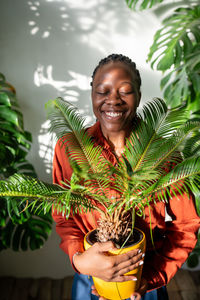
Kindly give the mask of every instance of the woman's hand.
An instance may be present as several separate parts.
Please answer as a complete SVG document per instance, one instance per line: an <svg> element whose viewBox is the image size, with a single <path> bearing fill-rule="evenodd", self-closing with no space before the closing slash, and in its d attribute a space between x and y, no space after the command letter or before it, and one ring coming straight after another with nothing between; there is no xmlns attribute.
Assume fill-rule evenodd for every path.
<svg viewBox="0 0 200 300"><path fill-rule="evenodd" d="M139 290L136 291L138 292L134 292L130 297L131 300L140 300L142 296L146 293L147 287L147 283L146 279L142 278L141 280L141 284ZM100 297L99 296L99 295L96 290L94 284L91 288L91 293L95 295L96 296L98 296L99 298L99 300L108 300L105 298L100 296Z"/></svg>
<svg viewBox="0 0 200 300"><path fill-rule="evenodd" d="M142 278L141 280L140 287L137 291L138 292L134 292L131 296L130 299L133 300L140 300L142 296L146 293L148 285L146 279Z"/></svg>
<svg viewBox="0 0 200 300"><path fill-rule="evenodd" d="M118 250L111 241L103 243L96 243L86 251L75 256L73 261L75 267L80 273L92 276L97 277L105 281L110 281L121 282L129 280L137 280L134 275L123 275L126 273L134 269L143 263L143 259L144 255L138 249L132 250L124 254L117 255L111 256L105 254L110 250Z"/></svg>

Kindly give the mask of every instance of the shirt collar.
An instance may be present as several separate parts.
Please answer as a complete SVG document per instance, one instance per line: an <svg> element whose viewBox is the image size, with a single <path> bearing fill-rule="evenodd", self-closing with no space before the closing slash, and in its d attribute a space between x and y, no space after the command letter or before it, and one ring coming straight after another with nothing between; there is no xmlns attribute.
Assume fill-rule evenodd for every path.
<svg viewBox="0 0 200 300"><path fill-rule="evenodd" d="M103 149L112 151L112 150L108 142L104 136L101 129L100 123L98 120L95 124L88 129L88 133L94 138L95 142L95 144L97 144L103 147Z"/></svg>

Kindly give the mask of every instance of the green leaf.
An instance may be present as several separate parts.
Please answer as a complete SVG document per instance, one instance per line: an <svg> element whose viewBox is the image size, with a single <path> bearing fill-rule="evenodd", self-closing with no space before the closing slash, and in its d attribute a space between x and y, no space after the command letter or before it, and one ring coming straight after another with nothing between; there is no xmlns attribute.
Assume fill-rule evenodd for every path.
<svg viewBox="0 0 200 300"><path fill-rule="evenodd" d="M168 73L165 77L162 78L160 85L161 89L163 89L169 81L172 74L172 72Z"/></svg>
<svg viewBox="0 0 200 300"><path fill-rule="evenodd" d="M135 10L142 10L146 9L151 8L155 5L159 3L161 3L164 1L162 0L126 0L126 2L129 8Z"/></svg>
<svg viewBox="0 0 200 300"><path fill-rule="evenodd" d="M190 54L193 48L198 41L199 36L197 33L200 29L200 15L199 6L181 8L177 9L168 17L164 19L162 29L158 30L154 37L154 42L150 49L148 56L149 61L153 59L151 65L153 68L156 62L157 64L157 69L164 71L169 69L172 65L177 66L184 62L185 57ZM195 34L191 34L194 32Z"/></svg>
<svg viewBox="0 0 200 300"><path fill-rule="evenodd" d="M34 250L40 248L44 244L52 230L51 228L52 220L50 213L48 216L40 215L37 216L33 215L29 215L29 218L24 219L24 221L20 223L16 218L15 223L10 220L6 223L3 229L0 229L1 233L0 244L0 250L7 249L5 248L10 248L15 251L19 251L21 250L25 251L29 249Z"/></svg>
<svg viewBox="0 0 200 300"><path fill-rule="evenodd" d="M157 66L157 69L163 71L170 68L174 62L174 49L172 48L170 49L168 49L168 50L165 54L160 60Z"/></svg>
<svg viewBox="0 0 200 300"><path fill-rule="evenodd" d="M96 173L104 171L108 166L108 162L102 155L102 148L98 146L94 146L92 139L87 132L84 126L85 119L79 114L74 106L68 102L60 98L55 99L57 100L52 100L47 103L45 107L47 111L47 115L51 122L51 126L50 130L56 133L57 138L65 149L70 161L74 168L77 167L77 163L84 171ZM102 184L107 184L107 178L101 182L96 182L103 193L103 188Z"/></svg>
<svg viewBox="0 0 200 300"><path fill-rule="evenodd" d="M199 261L198 255L196 253L192 253L188 258L187 260L187 264L189 268L194 268L198 265Z"/></svg>
<svg viewBox="0 0 200 300"><path fill-rule="evenodd" d="M10 99L9 98L7 94L3 92L0 92L0 105L2 105L10 107L11 105Z"/></svg>
<svg viewBox="0 0 200 300"><path fill-rule="evenodd" d="M0 73L0 177L5 178L11 175L15 172L24 172L33 176L36 176L33 166L27 162L25 158L30 148L31 134L23 130L23 117L19 107L14 88L9 84L5 82L5 76ZM23 232L27 233L23 239L23 250L30 248L29 244L30 238L34 238L29 228L28 230L28 223L27 221L30 217L29 209L23 210L26 206L26 199L24 199L24 203L22 203L21 199L14 198L0 198L0 250L11 248L16 250L20 250ZM12 219L8 218L10 213ZM18 230L18 226L20 226Z"/></svg>
<svg viewBox="0 0 200 300"><path fill-rule="evenodd" d="M18 127L19 127L19 122L17 113L6 106L1 105L0 108L0 113L1 111L0 118L5 120L7 121L8 120L12 123Z"/></svg>
<svg viewBox="0 0 200 300"><path fill-rule="evenodd" d="M197 96L197 98L200 94L200 74L196 73L192 73L188 76L190 76L190 79L194 89Z"/></svg>

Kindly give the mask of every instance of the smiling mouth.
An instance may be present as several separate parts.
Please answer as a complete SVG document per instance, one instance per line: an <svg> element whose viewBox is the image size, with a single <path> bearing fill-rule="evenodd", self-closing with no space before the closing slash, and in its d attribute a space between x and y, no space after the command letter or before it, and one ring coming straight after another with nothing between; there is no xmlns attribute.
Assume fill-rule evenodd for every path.
<svg viewBox="0 0 200 300"><path fill-rule="evenodd" d="M121 112L105 112L105 115L109 117L116 118L116 117L120 117L124 114Z"/></svg>

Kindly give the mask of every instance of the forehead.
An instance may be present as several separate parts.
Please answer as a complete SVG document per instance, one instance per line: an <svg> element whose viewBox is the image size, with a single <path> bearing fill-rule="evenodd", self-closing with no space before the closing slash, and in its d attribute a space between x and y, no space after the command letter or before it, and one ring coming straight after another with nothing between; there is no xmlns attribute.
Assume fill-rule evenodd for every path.
<svg viewBox="0 0 200 300"><path fill-rule="evenodd" d="M94 78L95 83L96 82L104 80L111 78L123 78L125 77L132 81L134 79L134 75L133 71L130 66L129 67L126 63L120 62L110 62L108 63L103 65L98 68Z"/></svg>

